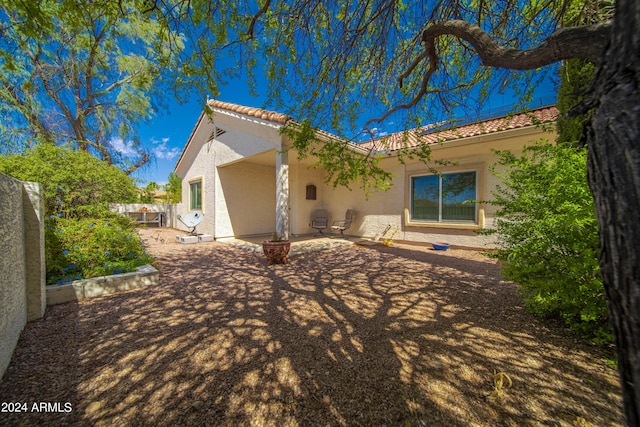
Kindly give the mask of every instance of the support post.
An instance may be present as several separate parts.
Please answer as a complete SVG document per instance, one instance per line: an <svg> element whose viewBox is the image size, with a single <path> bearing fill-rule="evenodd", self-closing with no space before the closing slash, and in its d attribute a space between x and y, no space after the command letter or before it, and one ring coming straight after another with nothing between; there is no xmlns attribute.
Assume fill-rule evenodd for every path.
<svg viewBox="0 0 640 427"><path fill-rule="evenodd" d="M284 146L282 149L276 151L276 233L284 240L289 240L289 181L288 158L288 151Z"/></svg>

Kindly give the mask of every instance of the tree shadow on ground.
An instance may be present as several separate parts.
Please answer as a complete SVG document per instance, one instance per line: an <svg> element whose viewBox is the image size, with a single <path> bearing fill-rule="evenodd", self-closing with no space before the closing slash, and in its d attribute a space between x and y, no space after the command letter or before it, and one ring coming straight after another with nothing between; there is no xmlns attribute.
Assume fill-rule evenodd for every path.
<svg viewBox="0 0 640 427"><path fill-rule="evenodd" d="M540 324L524 310L513 285L502 280L493 261L478 257L471 259L400 248L364 248L351 246L294 256L289 264L268 266L261 255L216 243L188 246L168 242L151 244L150 251L156 254L162 277L158 286L81 302L74 321L64 326L75 332L64 341L75 346L77 363L73 384L74 413L68 425L383 425L476 426L571 425L580 417L596 425L622 425L620 394L617 372L605 365L606 351L578 342L567 332ZM501 397L492 398L494 370L507 372L514 383ZM46 388L56 377L54 370L22 379L29 386ZM35 336L66 335L68 330L41 329ZM20 352L38 351L36 341L20 344ZM7 400L20 395L8 390Z"/></svg>
<svg viewBox="0 0 640 427"><path fill-rule="evenodd" d="M32 425L53 426L74 424L79 420L77 403L82 401L77 393L77 389L82 380L82 372L78 349L79 340L78 325L78 302L72 302L47 308L45 316L26 325L21 335L9 365L0 383L0 425L14 425L21 426ZM16 411L16 403L21 410Z"/></svg>

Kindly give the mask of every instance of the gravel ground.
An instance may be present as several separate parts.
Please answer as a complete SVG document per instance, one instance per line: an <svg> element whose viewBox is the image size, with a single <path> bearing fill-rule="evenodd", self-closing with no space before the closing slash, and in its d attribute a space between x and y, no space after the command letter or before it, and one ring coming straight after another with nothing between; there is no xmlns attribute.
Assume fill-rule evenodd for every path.
<svg viewBox="0 0 640 427"><path fill-rule="evenodd" d="M158 286L48 308L45 318L26 325L10 365L0 383L0 402L27 405L27 413L0 412L0 425L157 426L601 426L622 425L619 377L611 366L612 350L586 345L561 328L540 323L524 310L514 285L501 279L497 263L475 252L451 249L443 253L417 246L370 247L350 246L293 256L289 264L268 266L262 255L215 242L188 246L175 243L176 230L141 230L162 274Z"/></svg>

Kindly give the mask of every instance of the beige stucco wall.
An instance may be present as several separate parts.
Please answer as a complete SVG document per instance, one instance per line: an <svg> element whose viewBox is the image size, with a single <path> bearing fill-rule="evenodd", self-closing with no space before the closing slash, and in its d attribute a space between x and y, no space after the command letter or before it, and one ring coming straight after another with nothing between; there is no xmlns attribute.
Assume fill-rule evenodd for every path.
<svg viewBox="0 0 640 427"><path fill-rule="evenodd" d="M490 248L495 246L492 237L476 235L475 229L492 226L495 207L488 205L478 206L479 225L423 224L412 224L408 221L409 193L409 177L413 174L430 173L427 167L422 162L413 161L401 166L394 156L381 161L381 166L394 175L393 187L385 192L378 191L366 197L356 184L352 190L323 185L320 193L323 197L316 202L329 210L330 221L343 218L347 208L356 209L356 218L348 234L372 238L380 237L387 226L391 224L392 230L398 230L394 239L425 243L440 241L446 241L454 245L478 248ZM463 170L476 170L478 174L478 199L488 200L492 191L500 181L490 173L489 167L497 162L498 157L492 150L510 150L516 153L520 152L525 145L529 145L543 137L552 141L555 137L553 133L547 133L535 128L528 128L514 131L502 132L445 144L433 147L432 160L448 160L456 163L455 166L440 167L435 165L437 170L444 172ZM305 176L301 173L297 176Z"/></svg>
<svg viewBox="0 0 640 427"><path fill-rule="evenodd" d="M3 203L0 203L0 214L4 219L0 224L0 249L4 255L0 259L0 370L2 374L8 365L21 331L27 321L26 291L23 285L26 280L26 271L24 261L24 244L23 240L24 230L21 212L23 208L22 199L22 183L0 174L0 193L3 197Z"/></svg>
<svg viewBox="0 0 640 427"><path fill-rule="evenodd" d="M309 226L313 210L322 208L329 209L325 195L326 187L323 182L324 175L321 169L309 168L306 163L302 162L297 159L297 154L293 149L289 153L290 202L290 222L289 220L290 232L293 235L302 235L316 231ZM316 200L306 200L306 189L307 185L316 185Z"/></svg>
<svg viewBox="0 0 640 427"><path fill-rule="evenodd" d="M0 203L0 215L3 219L0 223L0 284L0 377L2 376L8 364L23 327L27 321L42 317L46 306L44 287L45 283L44 255L43 206L41 188L37 183L23 183L0 173L0 192L2 203Z"/></svg>
<svg viewBox="0 0 640 427"><path fill-rule="evenodd" d="M39 183L29 182L23 182L23 218L25 253L26 290L27 294L27 320L30 321L41 318L44 314L46 307L46 293L45 288L46 282L45 247L44 232L44 200L43 191Z"/></svg>
<svg viewBox="0 0 640 427"><path fill-rule="evenodd" d="M275 209L276 205L276 190L275 167L247 162L241 162L218 168L219 191L217 195L216 238L262 234L274 233L276 217Z"/></svg>

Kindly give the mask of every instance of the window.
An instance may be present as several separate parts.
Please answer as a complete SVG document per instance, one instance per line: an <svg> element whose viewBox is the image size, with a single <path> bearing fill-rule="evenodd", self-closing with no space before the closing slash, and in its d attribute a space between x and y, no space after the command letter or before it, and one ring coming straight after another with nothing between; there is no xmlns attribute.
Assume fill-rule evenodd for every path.
<svg viewBox="0 0 640 427"><path fill-rule="evenodd" d="M190 210L202 211L202 179L197 181L190 182Z"/></svg>
<svg viewBox="0 0 640 427"><path fill-rule="evenodd" d="M476 171L450 173L439 175L424 175L411 177L411 206L410 213L412 221L427 222L477 222L476 213L476 203L468 201L477 199L476 184Z"/></svg>

